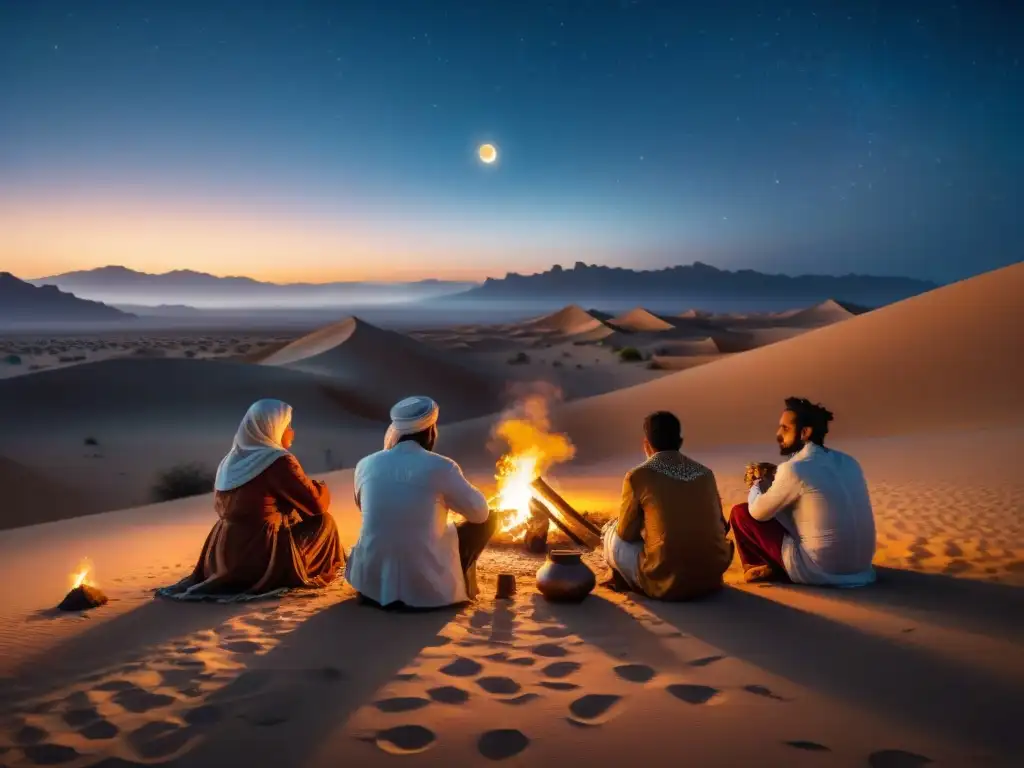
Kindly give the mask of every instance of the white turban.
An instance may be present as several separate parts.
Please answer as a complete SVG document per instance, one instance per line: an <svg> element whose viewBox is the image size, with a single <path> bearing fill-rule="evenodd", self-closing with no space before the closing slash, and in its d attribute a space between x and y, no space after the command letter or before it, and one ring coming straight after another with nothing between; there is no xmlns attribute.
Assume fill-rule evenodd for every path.
<svg viewBox="0 0 1024 768"><path fill-rule="evenodd" d="M229 491L241 486L258 476L279 458L290 453L280 444L284 434L292 420L292 407L278 400L264 398L251 405L237 430L231 449L221 462L216 473L215 486L216 491Z"/></svg>
<svg viewBox="0 0 1024 768"><path fill-rule="evenodd" d="M423 396L413 396L400 401L391 408L390 413L391 423L385 435L384 449L389 450L395 446L401 437L421 432L435 425L438 421L439 407L431 398Z"/></svg>

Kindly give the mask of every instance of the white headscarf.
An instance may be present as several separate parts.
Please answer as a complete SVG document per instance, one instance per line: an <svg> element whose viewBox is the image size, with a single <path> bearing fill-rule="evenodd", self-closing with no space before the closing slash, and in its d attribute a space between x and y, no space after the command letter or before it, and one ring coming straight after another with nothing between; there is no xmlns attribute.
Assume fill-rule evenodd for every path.
<svg viewBox="0 0 1024 768"><path fill-rule="evenodd" d="M417 433L434 426L438 422L439 407L431 398L423 396L413 396L400 401L392 407L390 412L391 422L386 433L384 443L384 449L389 450L395 446L401 437Z"/></svg>
<svg viewBox="0 0 1024 768"><path fill-rule="evenodd" d="M216 491L229 491L241 486L258 476L280 457L289 454L280 442L292 419L292 407L278 400L262 399L252 404L238 427L231 449L221 461L216 474L215 487Z"/></svg>

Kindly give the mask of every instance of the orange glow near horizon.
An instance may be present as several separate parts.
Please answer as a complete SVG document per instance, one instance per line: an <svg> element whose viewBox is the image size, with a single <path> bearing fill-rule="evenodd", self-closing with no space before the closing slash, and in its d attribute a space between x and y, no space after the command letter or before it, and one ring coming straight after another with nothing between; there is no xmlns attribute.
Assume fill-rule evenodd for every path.
<svg viewBox="0 0 1024 768"><path fill-rule="evenodd" d="M0 197L0 269L25 279L114 265L152 273L188 269L223 276L245 276L274 282L411 281L429 278L480 281L489 276L502 276L505 270L492 267L495 261L523 266L521 253L511 246L501 249L456 241L457 232L450 232L426 215L393 213L388 221L381 215L370 221L357 214L312 217L290 214L286 206L269 210L233 208L222 202L215 205L161 205L150 202L83 202L45 203ZM536 269L548 268L539 257ZM480 264L485 255L492 266Z"/></svg>

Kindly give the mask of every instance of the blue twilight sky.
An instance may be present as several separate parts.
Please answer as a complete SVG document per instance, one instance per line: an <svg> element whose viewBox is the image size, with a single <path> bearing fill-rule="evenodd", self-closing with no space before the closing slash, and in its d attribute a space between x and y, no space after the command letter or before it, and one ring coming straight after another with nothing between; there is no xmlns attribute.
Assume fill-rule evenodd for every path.
<svg viewBox="0 0 1024 768"><path fill-rule="evenodd" d="M946 281L1021 260L1024 237L1024 3L1003 1L827 0L686 2L679 0L351 0L288 2L0 0L0 267L28 277L113 263L150 271L182 268L283 279L480 277L583 261L645 268L702 260L720 267L792 272L905 274ZM499 162L484 166L475 154L483 141L497 145Z"/></svg>

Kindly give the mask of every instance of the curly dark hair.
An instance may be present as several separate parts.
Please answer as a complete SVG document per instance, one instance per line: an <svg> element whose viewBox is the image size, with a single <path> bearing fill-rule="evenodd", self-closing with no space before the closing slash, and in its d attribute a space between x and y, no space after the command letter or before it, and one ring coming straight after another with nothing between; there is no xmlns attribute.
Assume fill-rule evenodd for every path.
<svg viewBox="0 0 1024 768"><path fill-rule="evenodd" d="M785 399L785 410L790 411L794 414L798 431L806 427L811 429L810 441L822 447L829 429L828 425L834 418L833 413L822 405L813 403L806 398L790 397Z"/></svg>

